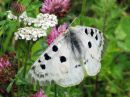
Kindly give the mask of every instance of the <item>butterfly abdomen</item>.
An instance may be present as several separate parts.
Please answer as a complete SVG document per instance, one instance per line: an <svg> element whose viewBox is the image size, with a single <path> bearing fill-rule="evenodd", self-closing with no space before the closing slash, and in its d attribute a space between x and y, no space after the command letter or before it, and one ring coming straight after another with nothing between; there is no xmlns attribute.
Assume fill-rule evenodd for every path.
<svg viewBox="0 0 130 97"><path fill-rule="evenodd" d="M83 50L83 46L81 41L74 30L72 29L74 28L69 28L68 32L66 34L66 38L65 38L68 44L71 48L72 52L73 53L75 58L77 59L81 59L82 58Z"/></svg>

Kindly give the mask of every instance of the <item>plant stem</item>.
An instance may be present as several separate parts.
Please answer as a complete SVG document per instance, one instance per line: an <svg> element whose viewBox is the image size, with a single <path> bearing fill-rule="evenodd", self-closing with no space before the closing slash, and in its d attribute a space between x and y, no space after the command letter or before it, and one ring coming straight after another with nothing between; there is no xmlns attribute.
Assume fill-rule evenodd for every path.
<svg viewBox="0 0 130 97"><path fill-rule="evenodd" d="M86 0L82 0L82 4L81 15L84 16L86 15Z"/></svg>
<svg viewBox="0 0 130 97"><path fill-rule="evenodd" d="M98 85L98 74L96 77L95 84L95 88L94 92L93 97L97 97L97 93Z"/></svg>
<svg viewBox="0 0 130 97"><path fill-rule="evenodd" d="M106 12L103 18L103 20L102 31L105 32L106 28L106 22L107 18L107 14Z"/></svg>
<svg viewBox="0 0 130 97"><path fill-rule="evenodd" d="M27 40L27 54L26 52L25 57L24 68L24 72L23 76L25 77L27 68L28 60L30 59L31 55L30 51L31 49L31 42L28 42Z"/></svg>
<svg viewBox="0 0 130 97"><path fill-rule="evenodd" d="M55 86L55 97L57 97L57 85L55 84L54 88Z"/></svg>

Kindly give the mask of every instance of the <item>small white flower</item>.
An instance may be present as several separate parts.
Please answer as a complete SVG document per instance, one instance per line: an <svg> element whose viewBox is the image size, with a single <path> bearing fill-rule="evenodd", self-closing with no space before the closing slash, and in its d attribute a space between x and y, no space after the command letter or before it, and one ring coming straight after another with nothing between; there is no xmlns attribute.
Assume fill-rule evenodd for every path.
<svg viewBox="0 0 130 97"><path fill-rule="evenodd" d="M11 11L7 11L7 18L10 19L17 20L17 16L13 15Z"/></svg>
<svg viewBox="0 0 130 97"><path fill-rule="evenodd" d="M19 22L22 22L23 21L25 25L29 25L29 26L33 24L35 20L35 18L29 17L28 17L26 12L23 12L19 17Z"/></svg>
<svg viewBox="0 0 130 97"><path fill-rule="evenodd" d="M22 13L19 17L19 22L24 21L27 19L27 15L26 11Z"/></svg>
<svg viewBox="0 0 130 97"><path fill-rule="evenodd" d="M45 16L41 13L40 13L37 15L37 19L41 19Z"/></svg>

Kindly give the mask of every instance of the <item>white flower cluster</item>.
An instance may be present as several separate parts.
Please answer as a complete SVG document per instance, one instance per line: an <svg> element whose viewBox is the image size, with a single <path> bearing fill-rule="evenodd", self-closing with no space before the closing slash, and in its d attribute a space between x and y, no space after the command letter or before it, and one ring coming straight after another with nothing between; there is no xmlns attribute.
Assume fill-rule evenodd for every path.
<svg viewBox="0 0 130 97"><path fill-rule="evenodd" d="M8 19L17 20L17 16L13 15L11 11L7 11L7 15L8 13L7 17Z"/></svg>
<svg viewBox="0 0 130 97"><path fill-rule="evenodd" d="M55 15L51 14L52 15L48 14L41 14L43 13L38 14L36 18L28 17L26 12L23 13L23 14L19 16L19 20L20 22L23 21L25 25L29 25L29 26L33 24L34 24L35 27L40 27L46 30L47 29L50 27L54 27L58 22L57 17Z"/></svg>
<svg viewBox="0 0 130 97"><path fill-rule="evenodd" d="M28 17L26 11L24 12L18 17L12 14L11 11L7 11L8 15L7 17L12 20L19 20L17 21L22 22L26 25L24 26L32 26L30 27L19 28L17 32L15 32L15 37L16 41L18 39L23 39L36 41L37 39L43 36L46 36L46 31L47 33L48 28L56 26L58 24L58 20L56 16L52 14L45 14L39 13L36 18Z"/></svg>
<svg viewBox="0 0 130 97"><path fill-rule="evenodd" d="M30 25L34 22L35 18L29 17L27 15L26 11L24 12L20 15L18 19L19 19L19 22L24 22L25 25Z"/></svg>
<svg viewBox="0 0 130 97"><path fill-rule="evenodd" d="M58 25L58 21L56 16L52 14L51 15L47 14L43 14L41 13L39 14L38 14L36 19L34 23L35 28L36 27L40 27L44 29L48 29L50 27L54 27L57 23Z"/></svg>
<svg viewBox="0 0 130 97"><path fill-rule="evenodd" d="M40 27L46 30L47 29L50 27L54 27L58 22L57 17L55 15L46 13L46 14L39 13L36 18L28 17L26 11L24 12L18 17L14 15L13 15L11 11L6 11L8 12L8 16L6 16L10 19L17 20L18 18L19 22L23 22L24 24L29 26L33 24L34 24L35 27Z"/></svg>
<svg viewBox="0 0 130 97"><path fill-rule="evenodd" d="M43 29L39 28L27 27L23 27L25 28L19 28L17 32L15 32L15 40L21 39L30 40L36 41L37 39L41 37L46 36L46 33Z"/></svg>

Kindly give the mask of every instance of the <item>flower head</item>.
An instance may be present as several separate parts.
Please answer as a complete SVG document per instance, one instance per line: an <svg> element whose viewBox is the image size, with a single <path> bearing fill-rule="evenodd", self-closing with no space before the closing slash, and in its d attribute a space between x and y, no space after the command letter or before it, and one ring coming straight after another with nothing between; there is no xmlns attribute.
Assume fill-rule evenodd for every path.
<svg viewBox="0 0 130 97"><path fill-rule="evenodd" d="M29 25L30 26L33 22L34 24L35 18L29 17L27 16L27 12L26 11L22 13L18 18L19 18L19 22L23 22L25 25Z"/></svg>
<svg viewBox="0 0 130 97"><path fill-rule="evenodd" d="M7 11L7 18L13 20L17 20L18 18L19 22L23 22L24 24L29 26L34 25L34 27L39 27L46 30L50 27L54 27L57 23L58 25L58 20L56 15L52 14L48 14L48 13L45 14L39 13L36 18L34 18L27 16L27 12L26 11L22 13L19 17L14 15L14 13L13 15L11 11Z"/></svg>
<svg viewBox="0 0 130 97"><path fill-rule="evenodd" d="M47 39L48 45L50 45L61 33L65 32L68 26L67 22L66 24L65 22L62 26L61 24L59 27L54 26L56 27L53 27Z"/></svg>
<svg viewBox="0 0 130 97"><path fill-rule="evenodd" d="M40 27L46 30L47 29L50 27L54 27L57 23L58 25L58 21L57 16L56 16L52 14L46 14L48 13L44 14L40 13L39 15L38 13L36 20L34 22L34 26L36 27Z"/></svg>
<svg viewBox="0 0 130 97"><path fill-rule="evenodd" d="M11 66L11 64L7 56L3 56L1 57L0 58L0 69L3 68L7 68L5 67Z"/></svg>
<svg viewBox="0 0 130 97"><path fill-rule="evenodd" d="M25 6L24 6L21 4L15 1L14 0L11 4L11 7L14 12L19 14L23 12L25 10Z"/></svg>
<svg viewBox="0 0 130 97"><path fill-rule="evenodd" d="M7 18L11 20L17 20L17 16L14 15L14 13L13 15L11 11L7 11Z"/></svg>
<svg viewBox="0 0 130 97"><path fill-rule="evenodd" d="M21 39L30 40L36 41L37 39L41 37L46 36L46 31L41 28L25 27L23 28L19 28L17 32L15 32L15 40Z"/></svg>
<svg viewBox="0 0 130 97"><path fill-rule="evenodd" d="M16 56L12 53L7 54L9 55L6 54L0 57L0 83L5 84L6 83L10 83L10 79L15 77L17 67L16 69L16 65L12 64L14 62L10 62L14 60L12 60L12 56L13 58Z"/></svg>
<svg viewBox="0 0 130 97"><path fill-rule="evenodd" d="M20 22L23 21L25 25L29 25L29 26L33 24L34 24L35 27L40 27L44 29L48 29L50 27L54 27L58 22L58 20L56 16L52 14L45 14L39 13L36 18L34 18L27 16L26 10L25 12L24 12L19 16L19 20Z"/></svg>
<svg viewBox="0 0 130 97"><path fill-rule="evenodd" d="M60 17L64 17L62 16L66 15L66 12L67 14L70 6L70 0L45 0L42 7L41 12L43 13L47 13L54 14Z"/></svg>
<svg viewBox="0 0 130 97"><path fill-rule="evenodd" d="M28 97L47 97L41 89L40 91L39 91L34 94Z"/></svg>

